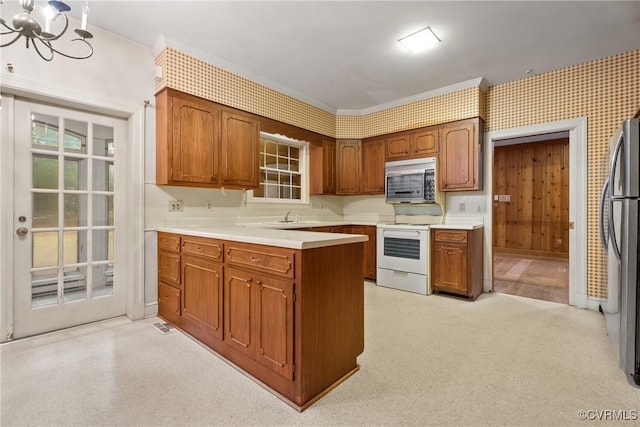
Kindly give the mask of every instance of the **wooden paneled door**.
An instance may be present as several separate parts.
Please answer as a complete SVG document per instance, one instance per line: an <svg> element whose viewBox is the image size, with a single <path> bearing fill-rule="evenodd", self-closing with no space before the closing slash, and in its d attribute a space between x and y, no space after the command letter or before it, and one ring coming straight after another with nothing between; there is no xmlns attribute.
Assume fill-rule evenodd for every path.
<svg viewBox="0 0 640 427"><path fill-rule="evenodd" d="M542 256L569 257L569 138L565 138L531 143L494 147L493 192L493 247L497 250L505 250Z"/></svg>

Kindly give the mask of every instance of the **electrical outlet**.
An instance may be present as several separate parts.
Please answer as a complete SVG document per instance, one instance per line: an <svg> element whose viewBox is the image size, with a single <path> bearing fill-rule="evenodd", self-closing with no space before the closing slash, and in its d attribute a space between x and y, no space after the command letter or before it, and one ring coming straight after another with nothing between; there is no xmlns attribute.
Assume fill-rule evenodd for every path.
<svg viewBox="0 0 640 427"><path fill-rule="evenodd" d="M206 207L209 211L210 210L214 208L214 202L210 201L206 201Z"/></svg>
<svg viewBox="0 0 640 427"><path fill-rule="evenodd" d="M183 201L181 200L171 200L169 203L169 212L183 212L184 210Z"/></svg>
<svg viewBox="0 0 640 427"><path fill-rule="evenodd" d="M465 212L466 208L466 204L464 202L460 202L459 205L459 211L461 212Z"/></svg>

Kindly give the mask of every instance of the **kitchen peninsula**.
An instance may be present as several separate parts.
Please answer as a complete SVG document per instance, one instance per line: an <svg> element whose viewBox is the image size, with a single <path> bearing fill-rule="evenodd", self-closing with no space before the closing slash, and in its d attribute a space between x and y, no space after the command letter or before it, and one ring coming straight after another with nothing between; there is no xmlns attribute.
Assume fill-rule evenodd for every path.
<svg viewBox="0 0 640 427"><path fill-rule="evenodd" d="M212 349L300 411L305 409L345 379L358 370L356 358L364 349L364 284L362 268L353 268L362 265L365 237L361 235L225 226L221 227L166 227L158 229L158 294L159 316L176 326Z"/></svg>

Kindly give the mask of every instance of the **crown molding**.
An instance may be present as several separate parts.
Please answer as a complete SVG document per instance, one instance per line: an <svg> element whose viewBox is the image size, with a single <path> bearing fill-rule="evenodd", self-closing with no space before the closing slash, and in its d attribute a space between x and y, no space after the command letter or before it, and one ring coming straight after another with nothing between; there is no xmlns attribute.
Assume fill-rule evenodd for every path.
<svg viewBox="0 0 640 427"><path fill-rule="evenodd" d="M336 116L362 116L415 102L424 100L473 87L480 87L484 92L488 86L485 79L482 77L472 79L440 88L403 98L390 102L360 110L337 109Z"/></svg>

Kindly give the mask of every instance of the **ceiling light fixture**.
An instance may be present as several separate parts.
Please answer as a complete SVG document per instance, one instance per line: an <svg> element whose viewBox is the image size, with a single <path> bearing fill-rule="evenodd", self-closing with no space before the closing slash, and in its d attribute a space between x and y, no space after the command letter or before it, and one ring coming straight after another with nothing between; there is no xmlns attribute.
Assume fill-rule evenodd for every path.
<svg viewBox="0 0 640 427"><path fill-rule="evenodd" d="M60 38L68 28L68 17L64 12L70 11L70 7L62 1L48 1L48 5L43 7L45 22L44 31L41 25L32 15L36 0L20 0L23 11L13 16L11 27L4 19L0 18L1 29L0 35L17 34L12 40L4 44L0 44L0 48L10 46L23 36L26 40L26 48L32 45L40 57L46 61L51 61L55 53L73 59L85 59L91 57L93 53L93 48L87 40L93 38L92 34L86 30L88 13L89 9L86 0L83 6L81 28L73 30L80 37L70 40L73 42L78 41L86 45L89 50L85 55L77 56L64 53L53 47L52 43ZM62 19L59 32L53 34L51 28L53 23L58 22L58 17Z"/></svg>
<svg viewBox="0 0 640 427"><path fill-rule="evenodd" d="M429 26L422 29L398 40L405 47L412 53L418 53L438 44L442 41L440 40Z"/></svg>

